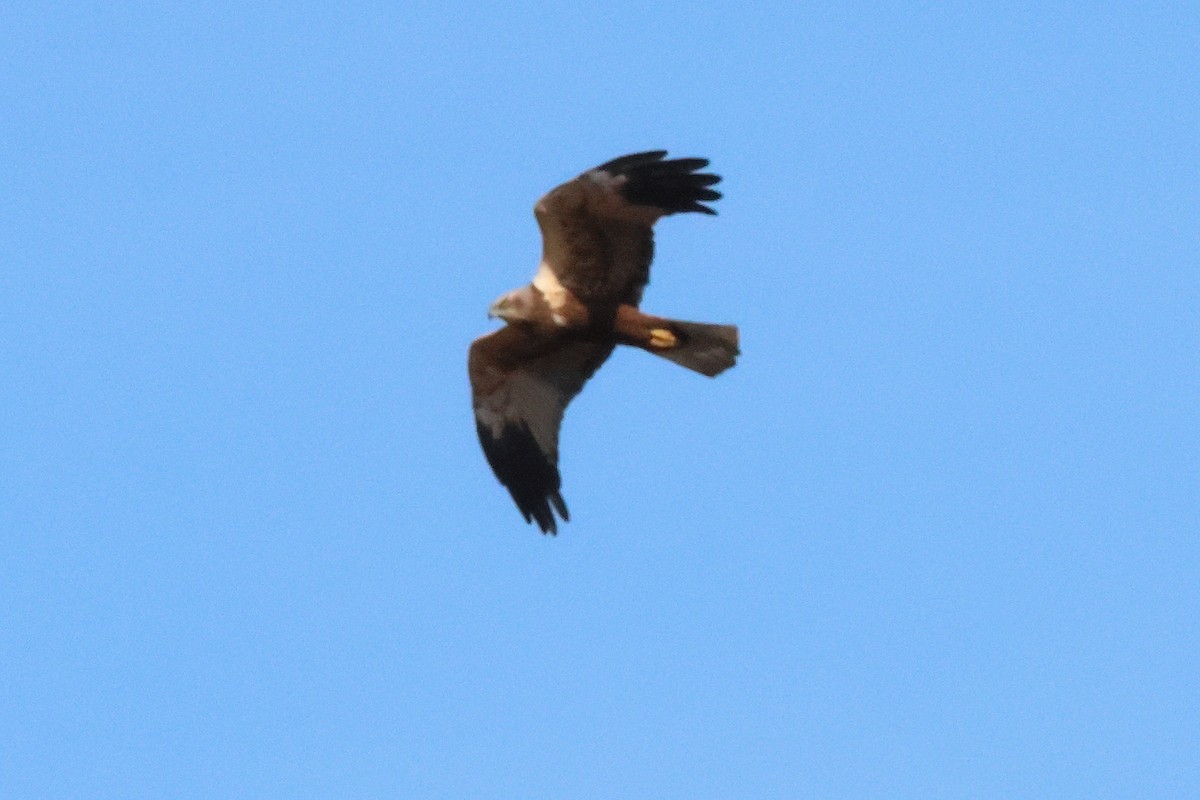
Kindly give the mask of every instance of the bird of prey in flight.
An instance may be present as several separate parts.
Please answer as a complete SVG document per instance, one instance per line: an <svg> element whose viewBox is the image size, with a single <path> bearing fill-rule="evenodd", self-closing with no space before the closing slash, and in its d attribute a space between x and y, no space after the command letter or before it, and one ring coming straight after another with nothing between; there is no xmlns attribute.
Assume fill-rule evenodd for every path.
<svg viewBox="0 0 1200 800"><path fill-rule="evenodd" d="M615 158L555 188L539 200L533 209L543 237L543 254L532 283L502 295L489 309L489 316L501 318L506 326L474 341L469 350L469 374L478 433L486 457L497 478L507 488L527 523L535 520L543 533L557 533L556 513L565 521L570 518L562 495L558 459L558 434L566 406L619 344L640 348L712 378L733 365L739 353L736 326L686 322L643 314L639 307L653 255L653 225L663 216L685 212L716 213L706 204L722 197L712 187L721 177L700 171L710 163L702 158L666 159L667 151L652 151Z"/></svg>

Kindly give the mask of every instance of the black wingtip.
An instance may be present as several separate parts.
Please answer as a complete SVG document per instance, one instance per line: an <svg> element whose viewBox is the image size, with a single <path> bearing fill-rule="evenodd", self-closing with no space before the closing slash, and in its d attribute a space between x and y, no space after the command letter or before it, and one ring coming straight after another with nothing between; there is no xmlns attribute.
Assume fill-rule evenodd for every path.
<svg viewBox="0 0 1200 800"><path fill-rule="evenodd" d="M594 169L626 179L620 188L621 194L631 203L658 208L666 214L693 212L715 215L715 211L699 201L711 202L721 198L721 194L709 187L721 181L721 176L714 174L696 172L710 165L706 158L683 158L664 160L668 151L656 150L622 156L605 163Z"/></svg>
<svg viewBox="0 0 1200 800"><path fill-rule="evenodd" d="M561 478L557 468L539 447L531 431L524 425L507 425L497 438L487 426L477 423L477 430L485 455L497 478L508 490L525 521L531 524L536 522L542 533L552 535L557 533L556 510L563 521L569 521L568 511L560 492Z"/></svg>
<svg viewBox="0 0 1200 800"><path fill-rule="evenodd" d="M667 154L668 150L655 150L630 154L613 159L594 168L594 171L603 171L615 176L621 174L627 169L632 167L661 161Z"/></svg>

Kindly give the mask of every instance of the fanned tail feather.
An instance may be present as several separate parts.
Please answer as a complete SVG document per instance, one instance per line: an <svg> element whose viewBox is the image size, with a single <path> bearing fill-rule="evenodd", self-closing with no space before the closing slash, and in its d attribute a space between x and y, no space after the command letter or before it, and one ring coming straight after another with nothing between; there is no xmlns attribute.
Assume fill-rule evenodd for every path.
<svg viewBox="0 0 1200 800"><path fill-rule="evenodd" d="M649 351L689 369L711 378L734 366L739 354L739 331L736 326L670 320L669 327L679 340L675 347L663 350L653 349Z"/></svg>

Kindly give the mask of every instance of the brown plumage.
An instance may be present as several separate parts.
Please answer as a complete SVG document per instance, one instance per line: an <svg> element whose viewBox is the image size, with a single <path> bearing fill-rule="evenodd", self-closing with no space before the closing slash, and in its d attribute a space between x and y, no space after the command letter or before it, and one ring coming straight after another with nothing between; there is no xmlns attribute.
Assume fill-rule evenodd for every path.
<svg viewBox="0 0 1200 800"><path fill-rule="evenodd" d="M557 533L556 516L568 520L558 468L558 433L566 406L620 343L640 348L710 377L732 367L739 352L737 327L678 321L643 314L638 308L653 256L653 224L662 216L683 212L716 213L703 203L721 198L711 187L721 180L717 175L697 172L709 163L704 159L665 159L666 150L627 155L601 165L550 191L534 207L543 238L543 257L532 283L499 297L488 313L506 320L506 326L473 342L469 351L469 369L478 434L487 460L499 480L509 491L527 522L536 522L543 533Z"/></svg>

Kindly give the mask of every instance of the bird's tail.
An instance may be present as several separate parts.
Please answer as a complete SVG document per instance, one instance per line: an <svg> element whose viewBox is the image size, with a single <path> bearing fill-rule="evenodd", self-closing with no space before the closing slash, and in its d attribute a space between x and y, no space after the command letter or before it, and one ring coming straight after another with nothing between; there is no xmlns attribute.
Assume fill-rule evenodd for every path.
<svg viewBox="0 0 1200 800"><path fill-rule="evenodd" d="M676 339L672 347L645 347L648 351L708 377L714 377L735 365L739 351L739 332L737 326L669 320L664 320L667 328Z"/></svg>

